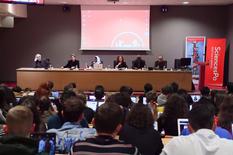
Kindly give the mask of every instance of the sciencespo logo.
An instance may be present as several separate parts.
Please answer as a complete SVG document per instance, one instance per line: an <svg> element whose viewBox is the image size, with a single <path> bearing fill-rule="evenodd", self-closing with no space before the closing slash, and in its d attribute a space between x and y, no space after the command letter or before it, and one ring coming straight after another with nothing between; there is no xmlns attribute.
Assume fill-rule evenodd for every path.
<svg viewBox="0 0 233 155"><path fill-rule="evenodd" d="M213 59L213 81L217 81L219 77L219 71L218 70L219 66L218 68L219 60L219 52L221 51L221 47L212 47L212 51L211 49L213 58L212 61Z"/></svg>

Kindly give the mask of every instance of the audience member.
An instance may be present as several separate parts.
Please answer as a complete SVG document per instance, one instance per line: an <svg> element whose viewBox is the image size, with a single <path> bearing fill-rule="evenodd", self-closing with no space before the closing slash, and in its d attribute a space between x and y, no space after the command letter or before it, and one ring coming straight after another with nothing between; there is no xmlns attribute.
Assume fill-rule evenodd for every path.
<svg viewBox="0 0 233 155"><path fill-rule="evenodd" d="M157 105L157 94L152 92L148 92L150 93L147 93L146 97L146 101L148 105L149 109L150 108L154 118L154 120L157 120L158 116Z"/></svg>
<svg viewBox="0 0 233 155"><path fill-rule="evenodd" d="M169 97L173 92L173 88L169 85L166 86L161 89L161 94L158 96L157 101L158 105L160 106L164 105L167 101Z"/></svg>
<svg viewBox="0 0 233 155"><path fill-rule="evenodd" d="M216 120L217 120L215 116L215 120L214 118L215 122L214 123L215 128L213 129L216 135L217 135L221 138L231 139L233 138L231 133L217 124ZM215 112L215 106L214 108L213 104L207 103L210 101L206 100L202 100L201 102L207 102L205 103L198 104L198 102L194 107L198 106L202 106L202 108L204 108L208 109L214 116ZM182 135L189 135L191 133L189 129L190 128L184 128L181 134Z"/></svg>
<svg viewBox="0 0 233 155"><path fill-rule="evenodd" d="M114 62L114 67L115 69L119 69L128 68L128 67L125 61L123 56L118 56L116 60Z"/></svg>
<svg viewBox="0 0 233 155"><path fill-rule="evenodd" d="M145 64L145 60L142 59L140 55L138 55L136 59L137 60L132 61L132 68L135 69L140 69L144 68Z"/></svg>
<svg viewBox="0 0 233 155"><path fill-rule="evenodd" d="M7 115L6 121L7 127L7 135L3 136L0 140L0 154L3 155L11 155L15 154L20 155L33 155L37 154L37 146L35 141L30 139L29 140L30 134L31 130L32 132L33 126L33 115L30 109L24 106L17 106L10 109Z"/></svg>
<svg viewBox="0 0 233 155"><path fill-rule="evenodd" d="M129 95L130 97L133 93L133 89L131 87L127 86L121 86L119 92L121 93L125 93Z"/></svg>
<svg viewBox="0 0 233 155"><path fill-rule="evenodd" d="M88 138L86 141L82 142L79 141L75 142L71 151L71 155L76 154L117 154L121 155L126 154L132 154L136 155L139 154L138 149L131 145L132 144L127 144L123 142L116 139L115 138L117 134L118 134L122 127L121 122L123 113L122 110L119 105L116 104L111 102L107 103L104 104L100 106L95 115L94 120L94 125L97 131L97 136L93 138Z"/></svg>
<svg viewBox="0 0 233 155"><path fill-rule="evenodd" d="M205 105L201 105L193 108L189 113L189 127L191 131L194 134L192 134L188 136L182 136L173 138L164 148L161 154L162 155L200 155L231 155L233 151L233 145L232 141L224 139L219 138L212 130L214 127L214 113L212 112L207 108L205 108Z"/></svg>
<svg viewBox="0 0 233 155"><path fill-rule="evenodd" d="M161 153L163 146L160 135L154 128L154 121L153 116L149 107L145 105L141 104L135 104L131 109L127 117L125 125L124 125L122 130L120 133L120 140L122 140L135 146L138 148L140 153L144 155L158 155Z"/></svg>
<svg viewBox="0 0 233 155"><path fill-rule="evenodd" d="M219 126L227 130L231 133L233 133L232 129L233 117L233 97L231 96L229 97L225 97L222 104L221 104L219 113L218 118L218 126Z"/></svg>
<svg viewBox="0 0 233 155"><path fill-rule="evenodd" d="M145 96L148 92L153 92L153 85L150 83L146 83L144 86L144 92Z"/></svg>
<svg viewBox="0 0 233 155"><path fill-rule="evenodd" d="M34 130L32 131L37 132L46 132L46 124L41 120L41 116L39 110L38 110L39 108L36 104L35 98L31 96L26 96L22 98L21 99L19 103L20 105L28 107L32 112L33 114L33 120Z"/></svg>
<svg viewBox="0 0 233 155"><path fill-rule="evenodd" d="M116 103L116 104L120 105L120 106L123 110L123 118L121 123L124 124L126 117L129 111L130 106L131 108L132 101L129 95L124 93L118 93L114 94L110 96L106 99L106 102Z"/></svg>
<svg viewBox="0 0 233 155"><path fill-rule="evenodd" d="M65 101L63 107L64 123L60 129L51 129L46 132L51 133L56 133L57 137L56 141L57 145L57 149L59 153L65 153L69 152L72 145L75 141L80 140L84 140L87 138L89 138L95 135L96 133L95 129L87 128L83 128L80 124L80 122L83 118L83 112L85 108L85 103L84 105L83 101L76 97L72 97L66 100Z"/></svg>
<svg viewBox="0 0 233 155"><path fill-rule="evenodd" d="M201 94L202 99L203 98L210 99L210 91L209 87L204 87L200 90Z"/></svg>
<svg viewBox="0 0 233 155"><path fill-rule="evenodd" d="M165 105L163 114L158 118L158 131L160 132L165 131L165 135L168 135L177 136L178 134L177 119L180 118L186 118L188 113L188 109L186 101L180 96L176 94L171 95Z"/></svg>
<svg viewBox="0 0 233 155"><path fill-rule="evenodd" d="M92 121L94 117L94 111L90 108L86 106L86 101L87 103L86 96L84 93L78 93L77 96L80 100L82 100L85 105L84 112L83 111L84 115L84 119L86 119L87 123L90 123L88 124L92 123Z"/></svg>
<svg viewBox="0 0 233 155"><path fill-rule="evenodd" d="M97 85L95 88L94 94L96 99L96 101L98 101L103 100L104 94L105 96L105 91L103 86L101 85Z"/></svg>
<svg viewBox="0 0 233 155"><path fill-rule="evenodd" d="M64 89L63 93L68 92L66 91L71 91L76 92L77 90L77 88L76 83L72 82L68 84L64 87Z"/></svg>
<svg viewBox="0 0 233 155"><path fill-rule="evenodd" d="M172 82L171 84L172 90L173 88L173 93L177 93L179 89L179 85L175 82Z"/></svg>
<svg viewBox="0 0 233 155"><path fill-rule="evenodd" d="M188 106L192 105L193 104L193 100L191 96L192 95L189 95L187 91L184 89L179 89L177 92L177 94L183 97L188 104Z"/></svg>

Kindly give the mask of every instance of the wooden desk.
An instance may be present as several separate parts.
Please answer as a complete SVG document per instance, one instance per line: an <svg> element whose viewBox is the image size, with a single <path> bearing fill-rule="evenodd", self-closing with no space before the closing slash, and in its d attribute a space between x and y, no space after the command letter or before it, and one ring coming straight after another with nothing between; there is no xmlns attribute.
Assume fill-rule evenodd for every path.
<svg viewBox="0 0 233 155"><path fill-rule="evenodd" d="M144 84L149 82L153 85L155 89L160 90L164 86L174 81L178 83L180 87L190 91L191 90L192 72L176 71L150 71L126 70L122 71L114 70L79 70L59 69L55 68L46 70L45 69L25 68L20 68L16 70L17 74L17 85L23 88L30 88L34 90L37 89L40 84L49 80L53 81L55 85L55 89L59 90L63 90L64 86L71 82L75 82L79 90L89 91L88 90L93 91L96 85L103 85L106 91L119 91L119 88L123 85L130 86L136 91L143 91Z"/></svg>

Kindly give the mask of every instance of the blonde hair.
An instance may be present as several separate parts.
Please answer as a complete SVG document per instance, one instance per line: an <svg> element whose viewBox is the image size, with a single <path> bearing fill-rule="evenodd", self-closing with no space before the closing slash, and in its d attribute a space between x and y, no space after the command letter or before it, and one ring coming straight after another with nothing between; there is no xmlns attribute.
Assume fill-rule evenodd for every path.
<svg viewBox="0 0 233 155"><path fill-rule="evenodd" d="M6 118L6 122L8 129L8 133L11 134L18 136L22 136L24 137L28 136L31 130L33 123L33 115L32 111L28 108L24 106L18 106L11 108L8 113Z"/></svg>

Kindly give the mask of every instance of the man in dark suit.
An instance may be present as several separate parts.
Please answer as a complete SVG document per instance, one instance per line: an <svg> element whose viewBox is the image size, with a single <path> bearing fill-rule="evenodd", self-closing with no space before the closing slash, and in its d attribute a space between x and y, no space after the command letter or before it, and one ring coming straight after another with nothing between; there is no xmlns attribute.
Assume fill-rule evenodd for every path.
<svg viewBox="0 0 233 155"><path fill-rule="evenodd" d="M145 64L145 62L146 61L142 60L141 56L138 55L136 59L136 61L135 59L132 63L132 68L135 69L140 69L144 68Z"/></svg>
<svg viewBox="0 0 233 155"><path fill-rule="evenodd" d="M153 66L157 69L164 70L162 69L167 68L167 60L166 62L163 58L163 56L159 56L157 61L155 61L155 66Z"/></svg>
<svg viewBox="0 0 233 155"><path fill-rule="evenodd" d="M64 67L65 68L69 68L74 69L75 68L79 68L79 60L77 60L75 55L73 54L72 53L71 58L68 62Z"/></svg>

